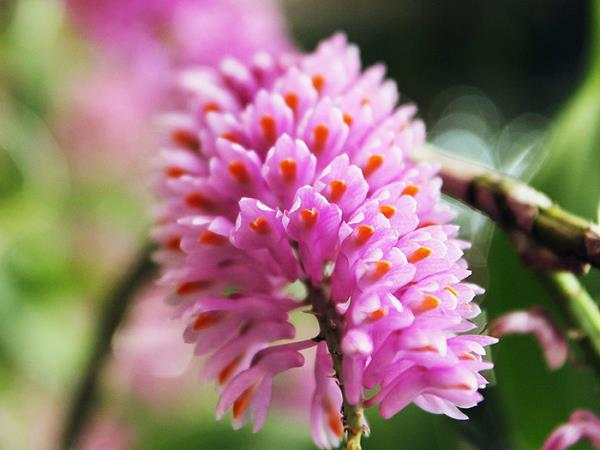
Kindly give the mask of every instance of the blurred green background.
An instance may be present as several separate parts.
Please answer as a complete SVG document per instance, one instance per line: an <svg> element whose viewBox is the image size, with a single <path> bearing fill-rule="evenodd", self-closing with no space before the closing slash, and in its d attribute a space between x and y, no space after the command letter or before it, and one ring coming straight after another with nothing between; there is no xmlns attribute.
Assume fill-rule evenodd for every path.
<svg viewBox="0 0 600 450"><path fill-rule="evenodd" d="M125 183L121 173L102 163L103 152L70 154L61 123L70 86L79 73L94 68L93 49L69 22L58 0L0 0L0 449L51 449L73 385L84 364L103 296L121 273L149 229L146 199L152 182ZM336 30L343 30L361 47L364 63L385 62L405 99L416 102L430 130L430 139L449 150L532 181L568 208L591 219L598 219L600 192L600 1L556 0L507 0L502 2L409 0L287 0L282 4L295 39L307 49ZM600 414L599 382L576 354L574 364L549 373L532 337L509 337L493 348L496 384L486 391L486 403L468 412L473 420L460 424L410 408L387 422L369 414L373 434L365 443L365 449L537 449L555 426L566 420L573 408L586 407ZM187 381L180 384L186 393L156 402L141 398L106 375L98 416L114 418L133 434L131 449L313 449L306 420L283 410L272 412L264 430L253 436L248 428L234 433L227 422L214 422L214 390ZM476 278L488 291L482 301L489 319L514 309L541 304L553 310L552 302L533 275L523 268L502 233L491 234L488 224L476 215L464 213L461 218L467 237L473 237L476 244L471 256ZM584 280L595 298L600 298L600 279L595 273ZM518 164L510 164L527 151L531 155Z"/></svg>

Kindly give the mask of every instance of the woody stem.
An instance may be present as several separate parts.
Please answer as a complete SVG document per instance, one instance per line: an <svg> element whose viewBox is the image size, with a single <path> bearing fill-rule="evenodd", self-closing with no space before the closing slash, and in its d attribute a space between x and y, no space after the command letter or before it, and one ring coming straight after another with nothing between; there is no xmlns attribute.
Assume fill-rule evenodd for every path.
<svg viewBox="0 0 600 450"><path fill-rule="evenodd" d="M88 361L81 378L75 386L71 404L67 414L62 432L60 450L68 450L77 447L81 434L86 426L90 417L97 399L99 378L102 369L110 354L110 346L114 334L125 315L134 293L145 283L152 274L154 267L150 259L152 249L151 245L146 245L142 250L124 276L110 293L101 306L93 343Z"/></svg>
<svg viewBox="0 0 600 450"><path fill-rule="evenodd" d="M435 163L440 166L439 175L443 181L442 189L444 193L463 202L487 215L502 228L510 232L518 232L531 241L551 251L559 260L562 269L578 273L585 273L591 265L600 269L600 226L564 210L541 192L518 180L484 167L449 156L430 145L425 145L412 155L414 160Z"/></svg>
<svg viewBox="0 0 600 450"><path fill-rule="evenodd" d="M361 450L361 439L365 430L364 413L363 409L361 405L351 405L347 400L344 388L344 382L342 366L343 362L343 354L341 350L341 344L343 325L342 318L321 288L315 287L309 284L309 294L308 299L312 306L313 311L318 321L321 335L325 340L330 354L331 354L336 377L343 397L343 407L342 411L345 430L346 431L344 447L345 450Z"/></svg>

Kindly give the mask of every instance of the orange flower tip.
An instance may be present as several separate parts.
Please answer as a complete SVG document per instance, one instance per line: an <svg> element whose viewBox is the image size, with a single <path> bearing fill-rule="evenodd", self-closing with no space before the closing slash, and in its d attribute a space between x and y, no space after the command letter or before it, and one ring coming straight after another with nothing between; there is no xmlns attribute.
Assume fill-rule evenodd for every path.
<svg viewBox="0 0 600 450"><path fill-rule="evenodd" d="M415 308L414 312L418 314L426 312L434 309L438 307L441 303L440 299L437 296L426 294L420 304Z"/></svg>
<svg viewBox="0 0 600 450"><path fill-rule="evenodd" d="M190 194L186 196L185 201L186 204L191 207L203 210L210 210L214 209L214 204L205 196L202 193L196 192Z"/></svg>
<svg viewBox="0 0 600 450"><path fill-rule="evenodd" d="M356 238L356 242L360 245L362 245L366 243L373 235L375 230L373 226L367 225L359 225L356 229L355 234Z"/></svg>
<svg viewBox="0 0 600 450"><path fill-rule="evenodd" d="M259 123L265 140L268 145L272 145L276 141L277 137L277 128L276 123L272 116L268 115L263 115L260 119Z"/></svg>
<svg viewBox="0 0 600 450"><path fill-rule="evenodd" d="M254 394L255 388L256 390L256 385L247 388L234 402L233 407L233 418L238 419L242 416L247 409Z"/></svg>
<svg viewBox="0 0 600 450"><path fill-rule="evenodd" d="M304 209L300 211L300 215L302 220L307 227L311 227L315 225L317 221L318 217L318 211L314 208L310 209Z"/></svg>
<svg viewBox="0 0 600 450"><path fill-rule="evenodd" d="M298 96L294 93L290 92L291 93L287 93L284 97L284 100L287 106L295 113L296 115L299 102L299 100Z"/></svg>
<svg viewBox="0 0 600 450"><path fill-rule="evenodd" d="M224 245L228 241L226 237L222 235L213 232L209 230L204 230L200 235L198 241L203 244L216 246L220 246Z"/></svg>
<svg viewBox="0 0 600 450"><path fill-rule="evenodd" d="M383 155L375 154L370 156L365 167L363 169L363 176L368 177L371 175L382 166L384 159Z"/></svg>
<svg viewBox="0 0 600 450"><path fill-rule="evenodd" d="M296 179L297 173L297 164L295 160L288 158L289 159L284 159L280 161L279 166L280 171L282 176L284 180L288 182L292 182Z"/></svg>
<svg viewBox="0 0 600 450"><path fill-rule="evenodd" d="M180 245L181 243L181 238L179 237L172 237L164 242L164 248L171 251L180 251L181 249Z"/></svg>
<svg viewBox="0 0 600 450"><path fill-rule="evenodd" d="M177 289L176 292L177 295L183 296L195 293L204 289L210 286L211 282L207 280L199 280L197 281L189 282L181 284Z"/></svg>
<svg viewBox="0 0 600 450"><path fill-rule="evenodd" d="M263 218L262 216L257 218L253 221L249 223L249 227L258 234L265 235L269 233L270 231L270 226L268 221L264 216Z"/></svg>
<svg viewBox="0 0 600 450"><path fill-rule="evenodd" d="M432 249L428 247L422 246L421 246L409 255L407 259L409 263L414 264L415 264L425 259L432 254Z"/></svg>
<svg viewBox="0 0 600 450"><path fill-rule="evenodd" d="M220 106L216 103L212 102L207 102L202 109L203 113L206 114L210 113L211 112L220 112L221 110Z"/></svg>
<svg viewBox="0 0 600 450"><path fill-rule="evenodd" d="M353 120L352 116L348 114L344 114L343 116L343 120L345 124L349 127L351 127L353 122Z"/></svg>
<svg viewBox="0 0 600 450"><path fill-rule="evenodd" d="M402 194L403 195L414 196L420 191L420 187L413 184L409 184L403 189Z"/></svg>
<svg viewBox="0 0 600 450"><path fill-rule="evenodd" d="M189 150L193 152L199 152L201 147L200 141L198 136L194 133L188 130L182 129L175 129L171 134L171 138L175 145L181 148Z"/></svg>
<svg viewBox="0 0 600 450"><path fill-rule="evenodd" d="M318 93L320 94L322 91L324 87L325 83L325 78L321 75L316 75L312 77L312 82L313 86Z"/></svg>
<svg viewBox="0 0 600 450"><path fill-rule="evenodd" d="M430 345L427 345L419 347L413 348L412 349L413 351L426 352L437 352L438 350L434 346Z"/></svg>
<svg viewBox="0 0 600 450"><path fill-rule="evenodd" d="M437 223L430 221L423 221L425 222L421 222L418 226L418 228L423 228L431 226L437 225Z"/></svg>
<svg viewBox="0 0 600 450"><path fill-rule="evenodd" d="M186 171L179 167L172 166L165 168L164 172L167 178L178 178L186 174Z"/></svg>
<svg viewBox="0 0 600 450"><path fill-rule="evenodd" d="M448 286L444 289L446 290L453 294L453 295L458 296L459 294L457 290L450 286Z"/></svg>
<svg viewBox="0 0 600 450"><path fill-rule="evenodd" d="M244 184L248 183L250 181L250 177L246 165L241 161L235 161L229 162L228 167L228 171L239 183Z"/></svg>
<svg viewBox="0 0 600 450"><path fill-rule="evenodd" d="M192 327L193 331L198 332L205 329L209 328L217 324L222 318L224 314L219 311L210 311L208 312L200 313L196 318L193 323Z"/></svg>
<svg viewBox="0 0 600 450"><path fill-rule="evenodd" d="M318 124L313 130L313 144L312 149L313 153L317 154L323 151L327 143L329 135L329 130L327 126L323 124Z"/></svg>
<svg viewBox="0 0 600 450"><path fill-rule="evenodd" d="M386 218L391 219L391 217L393 217L396 212L396 208L390 205L380 205L379 209L380 211Z"/></svg>
<svg viewBox="0 0 600 450"><path fill-rule="evenodd" d="M242 360L244 355L239 355L231 361L219 372L218 377L218 382L222 385L229 380Z"/></svg>
<svg viewBox="0 0 600 450"><path fill-rule="evenodd" d="M459 356L459 359L462 360L468 361L471 360L477 360L477 359L473 354L466 352Z"/></svg>
<svg viewBox="0 0 600 450"><path fill-rule="evenodd" d="M368 105L370 104L370 100L367 98L363 98L362 100L361 98L360 105L363 106Z"/></svg>
<svg viewBox="0 0 600 450"><path fill-rule="evenodd" d="M329 194L329 200L333 202L337 202L341 199L347 188L346 183L342 180L334 180L329 183L330 196Z"/></svg>
<svg viewBox="0 0 600 450"><path fill-rule="evenodd" d="M235 143L240 143L240 139L237 134L236 134L233 132L225 132L220 135L221 139L222 138Z"/></svg>
<svg viewBox="0 0 600 450"><path fill-rule="evenodd" d="M388 312L387 308L380 308L368 314L368 319L370 322L374 322L379 320L385 317L388 313Z"/></svg>
<svg viewBox="0 0 600 450"><path fill-rule="evenodd" d="M332 433L339 438L341 438L344 432L342 419L339 411L329 402L325 406L326 413L327 419L327 425Z"/></svg>
<svg viewBox="0 0 600 450"><path fill-rule="evenodd" d="M391 262L384 260L380 260L375 263L375 267L372 273L372 275L373 279L377 280L381 278L391 270L392 266Z"/></svg>
<svg viewBox="0 0 600 450"><path fill-rule="evenodd" d="M461 383L457 384L448 386L448 389L452 389L465 390L469 391L473 390L473 387L465 383Z"/></svg>

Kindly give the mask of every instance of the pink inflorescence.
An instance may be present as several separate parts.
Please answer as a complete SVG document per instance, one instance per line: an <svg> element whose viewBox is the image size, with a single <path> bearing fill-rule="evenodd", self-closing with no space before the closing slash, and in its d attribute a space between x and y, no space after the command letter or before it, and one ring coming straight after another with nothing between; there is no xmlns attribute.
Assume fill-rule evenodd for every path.
<svg viewBox="0 0 600 450"><path fill-rule="evenodd" d="M321 448L336 445L344 433L339 409L343 398L335 379L332 359L325 342L319 339L294 341L295 327L289 322L289 313L308 306L313 299L297 300L287 295L289 284L298 280L323 293L342 321L341 346L346 402L378 407L386 419L413 402L426 411L463 419L467 418L458 408L471 408L483 398L478 392L487 382L478 372L492 366L483 360L484 347L496 341L491 337L464 333L476 328L471 321L481 310L472 300L482 289L464 281L470 273L462 256L466 244L456 238L458 227L447 224L454 216L440 201L440 181L433 166L411 162L407 155L424 142L425 130L412 105L397 107L398 95L395 83L385 79L385 69L380 64L362 71L358 49L336 34L310 54L277 56L259 53L248 66L232 59L224 60L218 70L198 69L181 74L180 83L187 107L166 117L164 147L161 154L159 191L163 200L156 237L163 247L158 256L166 268L162 281L173 287L172 301L187 324L185 340L195 345L196 355L207 355L203 377L216 381L222 390L216 414L220 417L231 407L235 427L242 426L251 415L255 431L263 425L271 395L273 376L304 364L303 350L316 346L315 373L316 383L311 412L314 439Z"/></svg>

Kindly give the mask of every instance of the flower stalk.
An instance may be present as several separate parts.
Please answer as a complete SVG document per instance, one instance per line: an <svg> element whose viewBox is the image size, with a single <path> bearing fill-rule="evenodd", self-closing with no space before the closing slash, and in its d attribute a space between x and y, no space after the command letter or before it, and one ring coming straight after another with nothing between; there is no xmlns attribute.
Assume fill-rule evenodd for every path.
<svg viewBox="0 0 600 450"><path fill-rule="evenodd" d="M442 192L484 213L507 231L521 234L554 254L554 264L548 259L546 268L567 270L571 272L582 274L589 270L589 264L600 269L600 226L564 210L545 195L519 180L503 175L479 165L457 159L436 150L428 144L412 154L415 160L436 163L440 165L439 175L443 181Z"/></svg>
<svg viewBox="0 0 600 450"><path fill-rule="evenodd" d="M154 265L151 261L150 256L153 251L153 246L147 244L141 251L123 277L109 294L108 298L102 303L93 343L88 361L82 376L73 393L72 402L65 418L65 424L62 432L60 449L65 450L76 448L81 435L87 425L97 398L99 379L101 371L110 355L111 343L115 332L125 316L134 293L149 279L153 272Z"/></svg>
<svg viewBox="0 0 600 450"><path fill-rule="evenodd" d="M541 272L540 276L544 284L549 290L567 315L567 319L583 333L584 337L582 344L583 349L586 355L586 359L600 377L600 313L597 304L573 274L568 272Z"/></svg>
<svg viewBox="0 0 600 450"><path fill-rule="evenodd" d="M342 415L346 433L344 447L345 450L361 450L361 439L366 430L363 407L360 405L351 405L347 400L344 388L344 382L342 366L343 360L343 354L341 350L342 331L343 331L342 319L336 310L335 305L331 303L322 288L312 286L308 282L309 290L308 300L318 321L320 330L320 337L325 339L329 351L332 357L335 374L337 380L343 397L343 406Z"/></svg>

